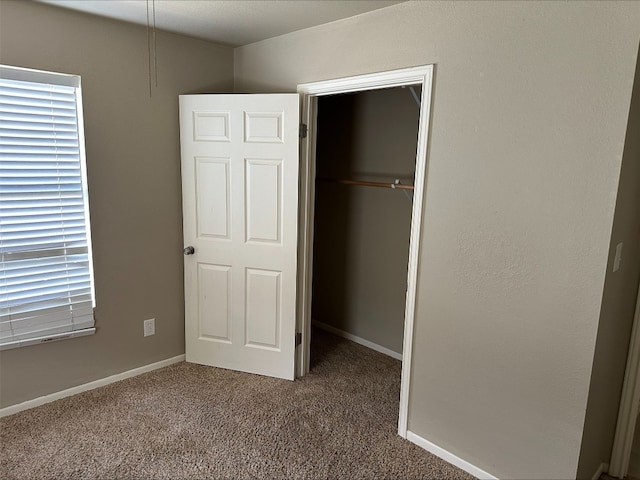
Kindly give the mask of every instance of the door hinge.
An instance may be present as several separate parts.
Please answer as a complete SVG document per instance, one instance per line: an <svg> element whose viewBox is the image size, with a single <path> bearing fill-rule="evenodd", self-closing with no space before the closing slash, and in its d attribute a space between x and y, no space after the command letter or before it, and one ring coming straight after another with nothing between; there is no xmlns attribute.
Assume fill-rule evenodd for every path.
<svg viewBox="0 0 640 480"><path fill-rule="evenodd" d="M297 347L301 345L302 341L302 333L298 332L297 332L295 336L295 347Z"/></svg>
<svg viewBox="0 0 640 480"><path fill-rule="evenodd" d="M306 124L302 123L300 123L299 135L301 139L307 137L308 128Z"/></svg>

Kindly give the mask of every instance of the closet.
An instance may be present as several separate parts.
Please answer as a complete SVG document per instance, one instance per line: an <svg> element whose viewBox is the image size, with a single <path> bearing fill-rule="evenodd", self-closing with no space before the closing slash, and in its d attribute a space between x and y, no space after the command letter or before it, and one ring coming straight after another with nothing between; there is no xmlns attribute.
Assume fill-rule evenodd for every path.
<svg viewBox="0 0 640 480"><path fill-rule="evenodd" d="M316 173L312 297L312 324L400 359L402 355L409 247L421 89L418 85L319 97L317 109Z"/></svg>

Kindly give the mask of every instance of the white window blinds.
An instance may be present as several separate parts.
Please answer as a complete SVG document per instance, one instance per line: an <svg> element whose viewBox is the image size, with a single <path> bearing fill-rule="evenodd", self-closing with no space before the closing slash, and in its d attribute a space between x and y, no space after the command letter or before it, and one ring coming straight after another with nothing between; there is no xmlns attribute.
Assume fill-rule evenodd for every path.
<svg viewBox="0 0 640 480"><path fill-rule="evenodd" d="M1 66L0 74L0 350L63 338L94 333L94 294L84 151L80 82L80 77Z"/></svg>

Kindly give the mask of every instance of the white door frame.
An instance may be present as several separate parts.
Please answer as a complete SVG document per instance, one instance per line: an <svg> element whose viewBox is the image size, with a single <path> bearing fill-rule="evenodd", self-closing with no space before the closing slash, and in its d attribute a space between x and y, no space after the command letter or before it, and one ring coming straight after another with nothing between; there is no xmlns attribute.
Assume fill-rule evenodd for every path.
<svg viewBox="0 0 640 480"><path fill-rule="evenodd" d="M628 472L629 465L635 430L636 420L639 412L640 394L640 284L639 286L635 314L631 336L626 369L613 448L608 474L615 477L624 478Z"/></svg>
<svg viewBox="0 0 640 480"><path fill-rule="evenodd" d="M416 157L416 167L411 226L405 315L398 434L406 439L407 428L410 376L416 296L423 203L426 177L427 151L433 75L434 65L422 66L299 85L297 90L301 97L302 116L300 120L308 126L307 141L301 140L300 165L300 204L298 292L298 328L302 335L302 341L297 353L297 375L302 376L309 372L311 317L314 206L315 188L317 98L321 96L420 84L422 89Z"/></svg>

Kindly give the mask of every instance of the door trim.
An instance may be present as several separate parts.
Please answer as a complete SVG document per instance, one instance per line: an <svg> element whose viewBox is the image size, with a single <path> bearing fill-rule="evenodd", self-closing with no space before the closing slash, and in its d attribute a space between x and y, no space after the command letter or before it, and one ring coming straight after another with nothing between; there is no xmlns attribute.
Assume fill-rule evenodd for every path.
<svg viewBox="0 0 640 480"><path fill-rule="evenodd" d="M296 356L296 372L299 377L309 372L311 317L311 294L313 255L313 236L315 187L317 98L321 96L420 84L422 88L416 156L416 167L411 225L404 331L398 434L407 439L408 412L411 365L419 257L426 176L434 64L396 70L298 85L297 90L301 97L302 122L308 126L308 137L301 140L300 165L300 201L298 297L298 328L302 335L302 342Z"/></svg>
<svg viewBox="0 0 640 480"><path fill-rule="evenodd" d="M608 475L622 479L627 475L628 471L635 430L636 420L639 412L640 394L640 286L639 286L628 356L614 441Z"/></svg>

